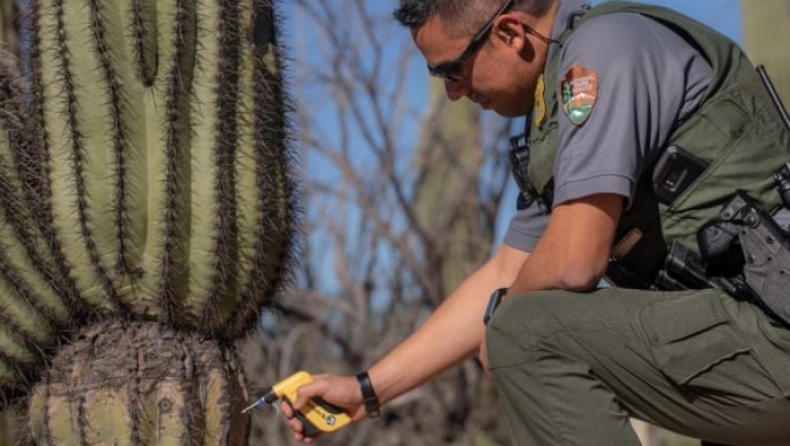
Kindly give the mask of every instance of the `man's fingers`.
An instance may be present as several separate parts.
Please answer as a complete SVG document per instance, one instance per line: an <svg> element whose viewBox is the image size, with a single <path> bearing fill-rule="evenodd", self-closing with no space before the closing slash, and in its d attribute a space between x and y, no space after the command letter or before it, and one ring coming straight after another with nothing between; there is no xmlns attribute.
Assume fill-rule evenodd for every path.
<svg viewBox="0 0 790 446"><path fill-rule="evenodd" d="M294 412L291 406L288 402L284 401L282 401L278 404L280 404L280 409L282 413L285 417L289 419L294 417Z"/></svg>
<svg viewBox="0 0 790 446"><path fill-rule="evenodd" d="M313 381L312 383L302 386L297 389L297 397L293 404L293 408L298 409L302 408L306 404L308 400L316 396L322 395L325 391L324 386L319 382Z"/></svg>
<svg viewBox="0 0 790 446"><path fill-rule="evenodd" d="M289 419L288 424L290 429L294 432L297 437L304 437L304 428L301 422L298 418L294 417L294 418Z"/></svg>

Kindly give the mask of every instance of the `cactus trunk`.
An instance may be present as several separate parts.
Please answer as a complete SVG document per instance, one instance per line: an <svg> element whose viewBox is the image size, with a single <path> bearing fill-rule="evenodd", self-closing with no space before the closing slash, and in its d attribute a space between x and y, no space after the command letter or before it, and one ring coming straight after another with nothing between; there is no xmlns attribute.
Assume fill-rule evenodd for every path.
<svg viewBox="0 0 790 446"><path fill-rule="evenodd" d="M293 258L295 218L291 159L276 12L272 0L28 0L25 10L24 71L18 68L13 58L0 52L0 408L29 389L43 367L76 330L107 320L149 321L227 343L253 329L263 309L272 302L288 274ZM54 405L61 389L50 387Z"/></svg>
<svg viewBox="0 0 790 446"><path fill-rule="evenodd" d="M28 428L32 444L45 446L101 444L106 445L241 446L246 444L250 423L249 417L240 413L247 399L244 378L235 351L196 334L183 334L155 323L123 323L115 321L96 325L82 331L75 342L61 350L56 356L45 380L35 388L29 403Z"/></svg>

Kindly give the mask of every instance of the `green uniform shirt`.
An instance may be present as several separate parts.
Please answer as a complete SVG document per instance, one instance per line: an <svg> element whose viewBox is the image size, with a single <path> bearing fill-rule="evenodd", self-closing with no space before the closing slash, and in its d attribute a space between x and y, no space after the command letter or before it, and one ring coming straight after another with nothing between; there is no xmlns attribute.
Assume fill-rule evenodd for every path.
<svg viewBox="0 0 790 446"><path fill-rule="evenodd" d="M558 126L560 140L558 155L561 162L554 165L555 205L597 193L612 193L621 195L630 202L635 192L637 181L645 164L661 151L676 121L685 119L696 109L712 77L712 69L703 55L669 28L656 21L635 13L613 13L590 20L577 30L563 45L551 44L548 59L559 58L560 72L564 72L573 65L583 65L595 70L599 77L598 96L594 111L583 127L574 126L566 119L559 119ZM535 206L525 206L523 202L517 214L512 220L504 243L527 252L532 250L545 229L548 218ZM567 29L573 14L582 11L583 1L567 0L561 3L551 38L560 39Z"/></svg>
<svg viewBox="0 0 790 446"><path fill-rule="evenodd" d="M569 27L560 39L564 48L553 55L545 70L545 91L539 93L529 137L530 152L529 177L543 195L556 204L585 191L589 194L614 191L596 190L592 182L580 185L561 185L564 167L580 156L582 165L595 163L585 161L613 146L626 153L629 149L620 134L635 135L635 178L625 178L631 187L629 207L618 227L618 241L636 232L640 240L622 259L646 282L650 282L663 258L668 241L677 240L696 251L696 233L703 225L717 217L722 205L738 189L744 190L766 210L775 211L781 200L775 190L772 176L790 156L790 137L753 68L740 49L728 39L707 27L668 9L623 2L607 2L587 12L574 27ZM634 20L659 22L700 53L710 65L713 75L702 92L698 86L676 92L673 103L677 113L661 112L664 96L650 97L645 85L655 85L658 90L665 78L682 75L684 66L672 66L666 71L654 54L633 54L627 48L654 36L646 27L644 38L618 32L628 27L626 18L621 26L612 26L613 17L628 15ZM650 175L655 157L669 145L679 146L711 166L670 205L659 204L654 197ZM596 21L609 20L600 30L611 33L608 39L599 37L593 42L600 47L623 48L624 57L642 57L641 63L656 69L631 72L621 69L614 74L595 65L566 61L563 54L570 53L575 35L596 26ZM626 114L611 107L611 94L622 95L630 105ZM614 119L629 114L643 121L636 127L623 127ZM689 93L700 98L692 113L683 115L683 107L689 105ZM609 130L588 133L585 128L589 126ZM599 173L616 177L605 169ZM617 61L607 61L617 68Z"/></svg>

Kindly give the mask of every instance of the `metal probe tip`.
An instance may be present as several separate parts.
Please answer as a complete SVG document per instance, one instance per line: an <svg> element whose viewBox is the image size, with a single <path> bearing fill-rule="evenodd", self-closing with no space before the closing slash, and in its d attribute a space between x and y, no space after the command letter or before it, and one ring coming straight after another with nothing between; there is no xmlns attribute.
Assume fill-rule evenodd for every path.
<svg viewBox="0 0 790 446"><path fill-rule="evenodd" d="M265 398L260 398L257 400L252 404L243 410L242 413L243 414L256 407L263 404L266 404L266 401L263 399Z"/></svg>

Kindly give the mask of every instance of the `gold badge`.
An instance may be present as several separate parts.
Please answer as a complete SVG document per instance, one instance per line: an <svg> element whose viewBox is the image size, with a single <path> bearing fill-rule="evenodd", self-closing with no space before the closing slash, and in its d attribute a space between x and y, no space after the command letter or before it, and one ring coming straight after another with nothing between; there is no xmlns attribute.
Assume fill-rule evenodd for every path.
<svg viewBox="0 0 790 446"><path fill-rule="evenodd" d="M560 88L563 106L563 110L570 121L577 126L584 124L591 114L597 99L598 87L598 76L596 72L582 65L573 65L568 69L563 77L560 81Z"/></svg>
<svg viewBox="0 0 790 446"><path fill-rule="evenodd" d="M538 77L535 94L535 99L533 112L534 118L534 125L539 128L543 123L545 119L546 115L545 86L543 73Z"/></svg>

